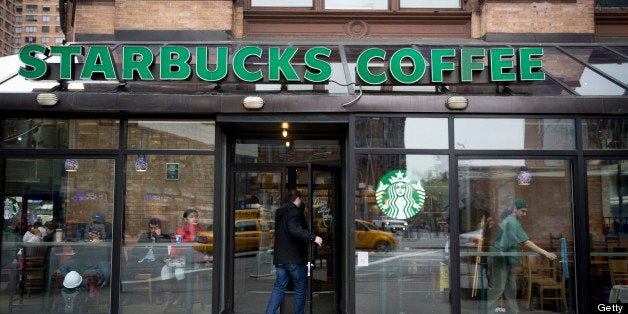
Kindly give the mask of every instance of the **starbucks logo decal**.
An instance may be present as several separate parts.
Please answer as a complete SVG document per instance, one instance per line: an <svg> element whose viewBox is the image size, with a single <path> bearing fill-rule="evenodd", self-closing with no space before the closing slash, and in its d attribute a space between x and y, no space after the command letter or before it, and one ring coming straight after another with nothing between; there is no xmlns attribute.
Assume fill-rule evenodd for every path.
<svg viewBox="0 0 628 314"><path fill-rule="evenodd" d="M397 219L406 219L414 216L421 210L424 203L425 195L425 191L420 182L412 177L408 176L406 170L394 170L384 175L379 182L375 194L377 203L380 209L388 216Z"/></svg>
<svg viewBox="0 0 628 314"><path fill-rule="evenodd" d="M12 219L16 217L19 211L19 206L17 202L14 198L9 197L5 197L4 202L4 220L8 220Z"/></svg>

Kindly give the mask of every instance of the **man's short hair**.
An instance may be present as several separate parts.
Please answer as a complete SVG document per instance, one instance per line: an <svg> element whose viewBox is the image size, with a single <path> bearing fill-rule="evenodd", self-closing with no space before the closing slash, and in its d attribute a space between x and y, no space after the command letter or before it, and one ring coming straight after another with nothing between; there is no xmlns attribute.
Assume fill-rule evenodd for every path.
<svg viewBox="0 0 628 314"><path fill-rule="evenodd" d="M289 190L287 195L286 197L286 201L289 202L293 202L298 198L302 196L300 192L298 190L294 189L290 190Z"/></svg>
<svg viewBox="0 0 628 314"><path fill-rule="evenodd" d="M161 220L159 218L155 217L151 217L149 220L148 224L149 226L152 225L156 225L160 227L161 227Z"/></svg>

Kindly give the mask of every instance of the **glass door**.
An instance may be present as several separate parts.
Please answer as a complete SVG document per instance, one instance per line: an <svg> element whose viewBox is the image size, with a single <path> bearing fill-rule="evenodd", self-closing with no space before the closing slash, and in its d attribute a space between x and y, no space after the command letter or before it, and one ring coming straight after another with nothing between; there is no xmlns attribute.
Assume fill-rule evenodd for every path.
<svg viewBox="0 0 628 314"><path fill-rule="evenodd" d="M308 305L310 313L329 313L336 312L337 304L337 284L335 278L337 278L336 255L336 222L335 217L339 210L338 206L340 202L339 195L340 169L336 167L308 164L308 185L307 194L303 193L306 206L306 216L309 221L309 225L312 231L323 238L323 244L320 248L315 244L311 244L309 250L309 266L308 286L309 300Z"/></svg>
<svg viewBox="0 0 628 314"><path fill-rule="evenodd" d="M259 313L266 305L274 284L275 272L273 261L274 231L274 218L275 212L283 202L283 167L274 170L264 166L265 170L238 170L230 172L233 185L232 207L229 214L234 216L232 233L233 253L233 269L234 305L236 313Z"/></svg>
<svg viewBox="0 0 628 314"><path fill-rule="evenodd" d="M284 202L285 193L291 189L298 189L302 194L302 200L305 205L305 214L310 230L323 238L323 247L310 247L309 254L310 269L308 280L308 302L306 306L306 313L336 313L337 304L336 243L336 222L334 217L338 210L339 168L316 165L294 167L266 167L262 170L253 169L232 171L233 189L233 203L234 229L233 227L234 307L236 313L259 313L260 308L265 308L275 280L275 268L273 264L273 257L275 212ZM289 313L293 311L293 286L289 285L280 313Z"/></svg>

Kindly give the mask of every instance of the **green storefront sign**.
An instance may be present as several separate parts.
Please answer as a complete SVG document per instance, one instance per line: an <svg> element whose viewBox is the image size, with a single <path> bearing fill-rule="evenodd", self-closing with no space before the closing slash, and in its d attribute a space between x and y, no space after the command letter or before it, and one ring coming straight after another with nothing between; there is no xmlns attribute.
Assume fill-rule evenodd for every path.
<svg viewBox="0 0 628 314"><path fill-rule="evenodd" d="M161 46L157 55L145 46L122 46L121 66L114 62L112 52L108 46L64 46L47 47L35 44L22 47L19 56L24 65L18 73L25 78L35 80L43 79L76 80L74 69L76 57L85 57L78 79L89 80L97 76L110 80L134 80L153 81L158 80L179 81L188 80L192 77L209 82L221 82L232 72L241 81L253 83L257 82L320 83L329 80L333 74L330 58L338 59L328 47L312 47L304 51L296 47L269 47L264 49L254 46L242 47L234 52L230 62L229 47L195 47L192 54L191 48L180 46ZM443 82L445 74L459 69L459 82L472 82L473 73L489 71L491 81L495 82L544 80L546 75L541 71L543 50L539 47L523 48L461 48L432 49L428 60L415 48L402 48L391 54L380 48L368 48L358 56L355 69L357 78L365 84L378 85L392 79L400 85L415 84L427 76L432 84ZM58 56L60 60L58 77L49 77L50 66L41 56ZM150 70L158 66L158 77ZM373 71L383 66L387 67L385 71ZM298 63L293 60L297 54L301 56ZM297 64L305 70L296 71ZM483 61L488 56L488 65ZM258 67L263 63L263 69Z"/></svg>

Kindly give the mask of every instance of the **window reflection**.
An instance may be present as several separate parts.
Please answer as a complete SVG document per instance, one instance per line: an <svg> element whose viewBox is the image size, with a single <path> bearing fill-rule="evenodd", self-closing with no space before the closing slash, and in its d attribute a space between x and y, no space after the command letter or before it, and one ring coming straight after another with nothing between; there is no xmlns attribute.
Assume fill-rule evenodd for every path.
<svg viewBox="0 0 628 314"><path fill-rule="evenodd" d="M534 149L550 150L557 149L575 149L575 134L574 121L570 119L494 119L490 118L479 119L457 118L455 122L455 149L484 149L491 150L506 149L511 150Z"/></svg>
<svg viewBox="0 0 628 314"><path fill-rule="evenodd" d="M213 242L213 181L214 157L198 155L159 155L145 154L148 165L147 171L135 171L135 157L127 158L127 188L125 201L124 244L122 249L121 292L122 312L134 312L139 305L154 312L182 311L197 306L211 306L211 278L213 266L212 254ZM176 176L168 169L168 165L177 164Z"/></svg>
<svg viewBox="0 0 628 314"><path fill-rule="evenodd" d="M380 117L375 117L371 118L356 118L356 146L367 148L406 148L429 149L447 148L448 144L448 132L447 119L431 118Z"/></svg>
<svg viewBox="0 0 628 314"><path fill-rule="evenodd" d="M626 267L628 243L628 220L626 213L628 206L628 160L590 160L587 164L588 203L589 229L591 248L590 256L591 260L590 276L591 290L591 304L595 305L601 303L618 302L617 296L621 285L625 285L628 278Z"/></svg>
<svg viewBox="0 0 628 314"><path fill-rule="evenodd" d="M449 255L445 248L449 232L449 217L448 160L447 156L433 155L385 155L368 154L356 156L355 231L356 258L357 262L355 273L356 289L356 313L388 313L415 312L419 308L426 312L447 313L451 310L448 302L449 280ZM389 184L391 179L385 177L391 171L395 177L391 181L396 181L411 178L420 182L424 191L423 204L418 212L414 216L404 219L387 216L377 200L387 199L381 193L381 184ZM416 201L415 195L404 195ZM423 302L427 298L432 298L433 302ZM420 189L415 184L412 189Z"/></svg>
<svg viewBox="0 0 628 314"><path fill-rule="evenodd" d="M584 119L582 124L584 139L583 149L626 149L628 146L628 119Z"/></svg>
<svg viewBox="0 0 628 314"><path fill-rule="evenodd" d="M128 122L128 148L137 149L208 149L213 150L215 137L215 121L180 121L136 120Z"/></svg>
<svg viewBox="0 0 628 314"><path fill-rule="evenodd" d="M3 121L3 138L0 144L2 148L23 148L46 149L100 149L107 148L112 149L118 147L118 134L119 126L117 121L113 120L71 120L49 119L8 119Z"/></svg>
<svg viewBox="0 0 628 314"><path fill-rule="evenodd" d="M460 160L459 165L459 189L460 233L459 238L461 305L463 311L483 313L529 311L543 311L564 312L573 307L573 288L570 284L573 279L573 230L570 162L559 160ZM522 166L526 167L532 176L531 185L521 185L516 178ZM561 260L551 260L556 254Z"/></svg>
<svg viewBox="0 0 628 314"><path fill-rule="evenodd" d="M64 171L64 159L7 159L6 180L12 184L5 184L5 215L1 256L3 273L1 283L10 308L20 306L20 311L64 312L68 295L78 296L70 306L85 312L109 312L110 297L112 233L114 194L114 177L102 174L114 174L114 161L103 159L75 159L82 167L75 172Z"/></svg>

